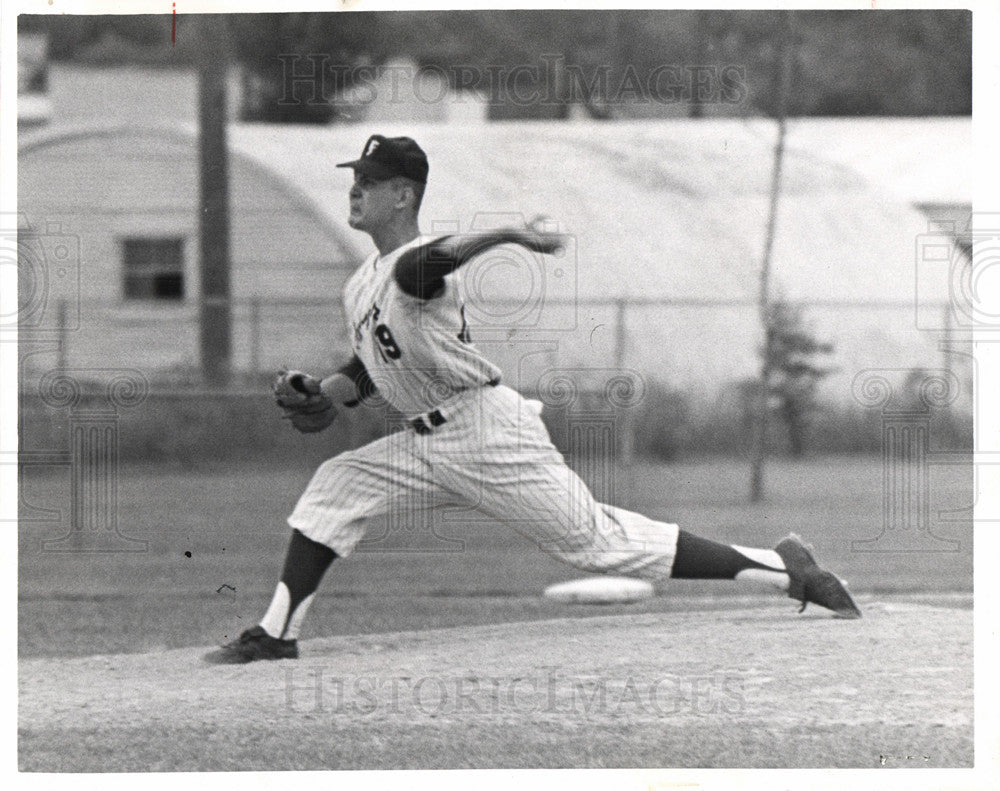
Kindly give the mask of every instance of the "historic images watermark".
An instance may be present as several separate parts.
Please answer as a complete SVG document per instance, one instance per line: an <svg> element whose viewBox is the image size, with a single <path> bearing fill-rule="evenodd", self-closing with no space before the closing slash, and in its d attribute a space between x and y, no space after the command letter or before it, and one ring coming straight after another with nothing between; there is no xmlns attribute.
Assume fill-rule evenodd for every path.
<svg viewBox="0 0 1000 791"><path fill-rule="evenodd" d="M72 552L131 552L148 550L148 541L127 536L118 520L120 410L135 408L145 400L149 391L149 382L142 372L132 369L56 369L45 372L39 384L39 396L46 406L57 409L68 409L69 449L62 452L45 451L25 454L21 464L29 464L37 456L48 464L68 467L70 474L70 510L66 531L60 538L42 541L42 550Z"/></svg>
<svg viewBox="0 0 1000 791"><path fill-rule="evenodd" d="M745 678L736 673L718 672L693 675L680 674L603 676L567 674L556 667L543 667L531 674L512 676L439 675L407 676L343 676L327 667L306 665L284 670L285 705L290 712L338 714L377 718L398 715L409 720L454 715L488 718L530 714L552 714L586 719L628 715L659 718L738 714L746 708Z"/></svg>
<svg viewBox="0 0 1000 791"><path fill-rule="evenodd" d="M934 464L972 463L971 452L933 450L931 444L932 410L947 408L957 399L961 388L958 378L948 370L928 370L917 373L901 369L868 369L857 373L852 384L852 395L862 406L880 409L883 502L880 533L870 538L852 541L852 550L860 552L951 552L960 550L959 541L936 536L932 528L932 498L930 471ZM908 378L903 385L895 383L904 375Z"/></svg>
<svg viewBox="0 0 1000 791"><path fill-rule="evenodd" d="M49 338L80 327L80 241L79 236L66 232L61 223L47 221L32 226L23 214L3 213L0 217L0 266L15 266L17 271L18 295L16 310L0 315L0 333L16 330L28 339Z"/></svg>
<svg viewBox="0 0 1000 791"><path fill-rule="evenodd" d="M977 211L971 213L966 227L956 227L955 223L930 222L927 231L916 238L915 263L916 290L915 294L916 322L918 329L934 331L949 331L955 329L974 329L981 332L1000 330L1000 309L989 303L990 285L1000 272L1000 212ZM947 297L947 311L939 310L937 299L943 292Z"/></svg>
<svg viewBox="0 0 1000 791"><path fill-rule="evenodd" d="M414 101L425 104L443 103L449 95L459 97L480 94L490 103L518 106L553 106L574 102L604 106L631 104L715 104L738 105L748 101L747 67L737 64L718 65L665 63L643 70L630 63L615 69L609 64L586 66L567 62L562 54L542 54L537 63L480 65L416 65L395 63L351 66L335 63L328 53L304 54L281 54L282 90L278 105L324 105L349 89L356 103L363 105L379 101L392 104Z"/></svg>
<svg viewBox="0 0 1000 791"><path fill-rule="evenodd" d="M875 536L851 542L855 552L959 552L960 542L934 534L934 524L973 517L972 507L949 512L933 508L932 470L949 465L969 466L975 473L977 491L982 470L996 464L982 451L974 458L972 450L951 450L935 447L931 435L943 416L947 418L963 391L963 380L950 368L937 369L902 369L876 368L859 371L852 382L852 396L863 407L878 410L882 463L882 498L881 529ZM957 359L960 347L972 348L970 330L989 331L1000 327L1000 318L986 301L986 283L996 272L1000 257L1000 212L973 212L962 228L954 221L930 220L927 231L915 237L914 314L916 328L936 338L947 359ZM968 376L968 387L976 387L974 377ZM977 516L973 521L993 521ZM973 405L979 399L971 392Z"/></svg>
<svg viewBox="0 0 1000 791"><path fill-rule="evenodd" d="M15 265L18 278L17 308L13 313L0 315L0 333L16 329L18 334L22 409L29 397L39 409L52 410L67 427L67 442L64 448L26 446L22 435L16 462L23 471L31 467L63 467L70 472L69 514L62 510L34 507L25 499L23 477L19 484L19 518L21 522L59 521L66 532L60 537L41 542L44 551L93 552L146 551L148 542L127 536L118 522L119 434L121 411L139 406L149 394L149 381L141 371L125 368L73 368L65 364L70 336L81 329L81 240L61 223L45 220L31 223L24 214L0 216L0 265ZM39 378L35 392L25 385L25 362L30 356L54 353L58 362Z"/></svg>

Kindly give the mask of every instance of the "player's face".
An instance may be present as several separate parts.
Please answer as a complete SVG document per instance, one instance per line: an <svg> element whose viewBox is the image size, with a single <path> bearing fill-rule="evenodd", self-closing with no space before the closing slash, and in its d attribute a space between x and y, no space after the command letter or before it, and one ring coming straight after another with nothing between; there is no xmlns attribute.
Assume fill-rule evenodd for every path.
<svg viewBox="0 0 1000 791"><path fill-rule="evenodd" d="M363 231L371 231L389 222L393 215L398 198L398 190L392 180L379 181L357 172L349 194L350 208L348 223L352 228Z"/></svg>

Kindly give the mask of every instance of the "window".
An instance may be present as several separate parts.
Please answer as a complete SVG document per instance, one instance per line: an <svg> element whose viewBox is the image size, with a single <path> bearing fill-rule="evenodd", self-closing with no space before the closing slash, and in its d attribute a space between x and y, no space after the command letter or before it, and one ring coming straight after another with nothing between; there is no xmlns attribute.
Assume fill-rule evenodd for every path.
<svg viewBox="0 0 1000 791"><path fill-rule="evenodd" d="M122 243L124 282L124 295L126 299L157 300L183 300L184 294L183 237L170 238L125 238Z"/></svg>

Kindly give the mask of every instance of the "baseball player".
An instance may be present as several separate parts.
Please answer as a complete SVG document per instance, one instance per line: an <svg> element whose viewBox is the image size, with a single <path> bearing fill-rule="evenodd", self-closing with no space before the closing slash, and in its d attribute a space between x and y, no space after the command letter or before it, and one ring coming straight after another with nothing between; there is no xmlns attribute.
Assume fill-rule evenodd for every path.
<svg viewBox="0 0 1000 791"><path fill-rule="evenodd" d="M353 168L349 225L370 235L376 249L346 282L343 297L354 358L322 381L301 372L283 372L275 386L276 399L298 431L315 432L330 426L338 412L377 395L405 415L409 427L327 460L318 468L288 520L292 530L284 567L270 605L258 624L205 658L218 664L298 657L297 637L320 580L335 558L347 558L363 536L368 522L414 503L473 507L527 536L546 552L579 569L659 580L667 578L720 578L769 583L803 604L813 602L849 619L861 614L839 578L819 567L804 544L792 534L771 550L722 544L614 506L598 503L552 444L540 416L541 404L502 384L500 370L480 353L469 337L457 280L463 264L499 245L516 244L542 255L560 251L564 238L539 223L481 233L435 237L421 236L417 217L428 177L428 161L422 149L410 138L370 136L359 159L337 166Z"/></svg>

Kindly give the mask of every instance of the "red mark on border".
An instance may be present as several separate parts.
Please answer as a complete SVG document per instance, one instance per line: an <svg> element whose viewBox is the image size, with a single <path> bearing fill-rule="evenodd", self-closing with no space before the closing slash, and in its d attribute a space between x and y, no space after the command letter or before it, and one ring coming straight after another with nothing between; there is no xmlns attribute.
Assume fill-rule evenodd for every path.
<svg viewBox="0 0 1000 791"><path fill-rule="evenodd" d="M176 2L172 2L172 31L171 38L172 46L176 45L175 44L176 38Z"/></svg>

